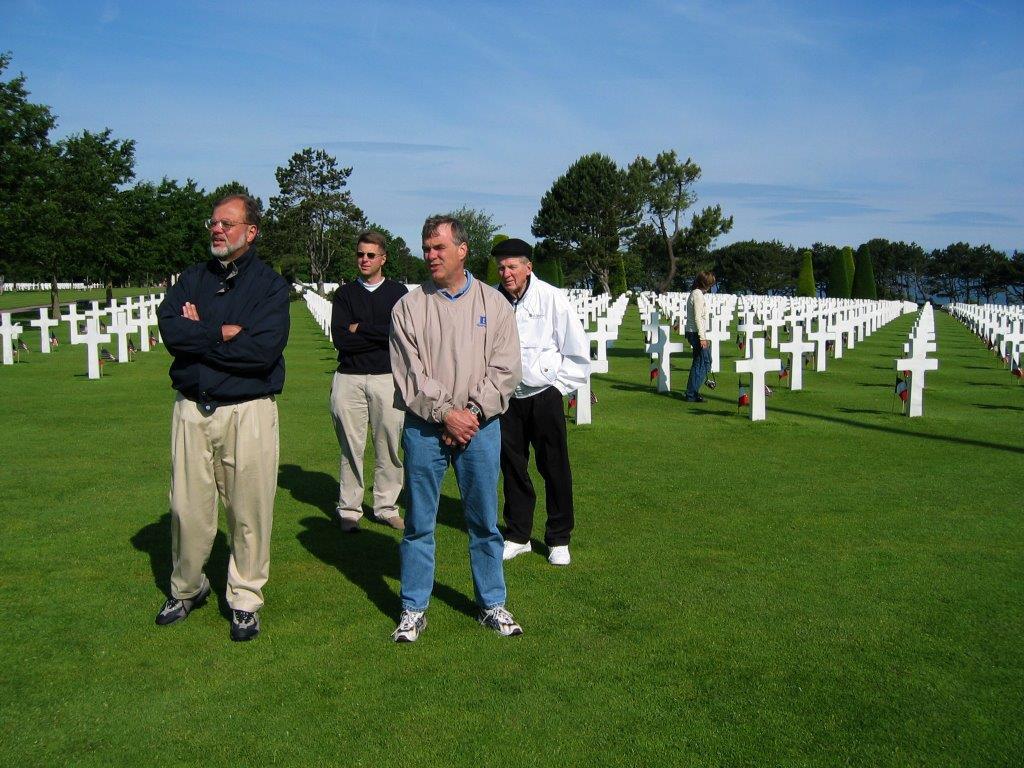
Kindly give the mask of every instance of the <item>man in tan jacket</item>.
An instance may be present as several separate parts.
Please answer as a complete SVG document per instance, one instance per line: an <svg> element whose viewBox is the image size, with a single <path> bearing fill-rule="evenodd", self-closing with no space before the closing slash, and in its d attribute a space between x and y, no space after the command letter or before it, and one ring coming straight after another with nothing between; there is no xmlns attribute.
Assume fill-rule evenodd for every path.
<svg viewBox="0 0 1024 768"><path fill-rule="evenodd" d="M407 501L406 527L400 548L402 617L392 636L396 642L414 642L426 625L425 615L434 581L435 526L442 482L449 464L455 468L470 540L470 562L481 623L504 636L521 635L522 630L507 609L502 557L504 543L497 525L497 490L501 443L499 418L521 378L521 359L516 322L507 301L495 290L473 278L465 268L468 247L465 229L456 218L442 216L427 218L422 232L424 256L431 278L401 299L393 310L390 343L391 362L397 392L406 409L403 439Z"/></svg>

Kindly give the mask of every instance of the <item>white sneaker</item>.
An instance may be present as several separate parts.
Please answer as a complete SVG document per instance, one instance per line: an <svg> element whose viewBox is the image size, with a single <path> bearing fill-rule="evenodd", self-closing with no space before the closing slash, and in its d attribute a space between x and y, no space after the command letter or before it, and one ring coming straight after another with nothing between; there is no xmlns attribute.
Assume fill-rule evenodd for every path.
<svg viewBox="0 0 1024 768"><path fill-rule="evenodd" d="M392 639L397 643L410 642L415 642L423 630L426 626L425 612L407 610L403 610L399 623L392 635Z"/></svg>
<svg viewBox="0 0 1024 768"><path fill-rule="evenodd" d="M532 552L532 547L530 542L526 542L525 544L521 544L509 541L504 541L503 560L510 560L521 554Z"/></svg>
<svg viewBox="0 0 1024 768"><path fill-rule="evenodd" d="M496 606L490 609L481 610L479 617L480 624L495 631L502 636L515 636L522 635L523 631L521 627L514 619L511 613L503 606Z"/></svg>
<svg viewBox="0 0 1024 768"><path fill-rule="evenodd" d="M570 564L571 560L568 544L560 546L554 546L550 548L548 559L550 564L558 566L565 566Z"/></svg>

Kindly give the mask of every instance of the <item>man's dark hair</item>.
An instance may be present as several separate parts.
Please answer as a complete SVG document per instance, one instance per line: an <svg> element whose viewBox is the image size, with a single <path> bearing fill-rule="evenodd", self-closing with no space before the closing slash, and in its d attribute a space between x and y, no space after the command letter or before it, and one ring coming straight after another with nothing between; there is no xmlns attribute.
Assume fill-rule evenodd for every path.
<svg viewBox="0 0 1024 768"><path fill-rule="evenodd" d="M450 226L453 243L457 246L468 242L468 236L465 228L461 221L449 215L436 215L427 218L424 224L422 232L422 239L425 240L430 237L436 236L439 227L446 224Z"/></svg>
<svg viewBox="0 0 1024 768"><path fill-rule="evenodd" d="M360 233L357 239L357 246L362 243L370 244L379 246L386 256L388 251L387 245L387 241L384 235L378 231L374 230L367 230Z"/></svg>
<svg viewBox="0 0 1024 768"><path fill-rule="evenodd" d="M255 225L259 228L261 221L261 209L260 202L255 198L249 195L238 193L225 196L214 203L213 207L214 209L222 205L235 200L241 201L244 204L246 223Z"/></svg>

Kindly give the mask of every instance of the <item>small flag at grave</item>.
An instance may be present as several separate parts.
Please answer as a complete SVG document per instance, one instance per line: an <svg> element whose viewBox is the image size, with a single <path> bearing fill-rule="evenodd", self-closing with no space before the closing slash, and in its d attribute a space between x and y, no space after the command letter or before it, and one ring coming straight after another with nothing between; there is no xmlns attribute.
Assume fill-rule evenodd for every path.
<svg viewBox="0 0 1024 768"><path fill-rule="evenodd" d="M114 357L107 348L102 348L99 355L101 362L106 361L113 361Z"/></svg>
<svg viewBox="0 0 1024 768"><path fill-rule="evenodd" d="M803 367L809 367L812 361L812 357L810 353L804 353L802 356L803 363Z"/></svg>
<svg viewBox="0 0 1024 768"><path fill-rule="evenodd" d="M568 405L569 409L575 408L577 403L577 395L574 391L570 396L568 401Z"/></svg>
<svg viewBox="0 0 1024 768"><path fill-rule="evenodd" d="M59 342L56 336L52 334L51 333L50 340L50 344L51 348L55 348L59 346Z"/></svg>
<svg viewBox="0 0 1024 768"><path fill-rule="evenodd" d="M1011 372L1014 377L1019 378L1024 378L1024 372L1015 359L1011 361Z"/></svg>
<svg viewBox="0 0 1024 768"><path fill-rule="evenodd" d="M779 372L778 376L780 381L789 377L789 368L786 363L785 358L782 358L782 367Z"/></svg>
<svg viewBox="0 0 1024 768"><path fill-rule="evenodd" d="M18 345L19 351L24 351L28 353L29 349L27 345L24 340L19 339Z"/></svg>
<svg viewBox="0 0 1024 768"><path fill-rule="evenodd" d="M590 399L591 405L596 405L598 402L598 400L595 393L592 391L590 395Z"/></svg>
<svg viewBox="0 0 1024 768"><path fill-rule="evenodd" d="M909 390L905 379L901 377L897 376L895 388L895 394L905 403L909 397Z"/></svg>
<svg viewBox="0 0 1024 768"><path fill-rule="evenodd" d="M150 346L154 346L158 344L156 337L151 334L149 337L149 342Z"/></svg>
<svg viewBox="0 0 1024 768"><path fill-rule="evenodd" d="M656 366L651 368L649 377L651 381L655 381L658 377L658 369Z"/></svg>
<svg viewBox="0 0 1024 768"><path fill-rule="evenodd" d="M747 406L750 404L750 400L748 388L746 386L740 385L739 388L738 403L738 407Z"/></svg>
<svg viewBox="0 0 1024 768"><path fill-rule="evenodd" d="M740 351L744 350L745 344L745 343L744 339L738 337L737 342L737 346Z"/></svg>
<svg viewBox="0 0 1024 768"><path fill-rule="evenodd" d="M765 384L765 393L766 397L771 397L773 394L773 390Z"/></svg>

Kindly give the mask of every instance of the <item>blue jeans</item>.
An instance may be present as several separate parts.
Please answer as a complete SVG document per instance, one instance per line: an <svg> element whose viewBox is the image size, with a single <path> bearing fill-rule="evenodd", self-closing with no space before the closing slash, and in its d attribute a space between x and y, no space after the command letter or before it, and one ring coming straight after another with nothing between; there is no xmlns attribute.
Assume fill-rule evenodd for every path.
<svg viewBox="0 0 1024 768"><path fill-rule="evenodd" d="M497 490L501 441L499 420L493 419L484 425L465 448L452 448L441 443L443 428L407 412L403 432L405 483L408 505L403 539L400 545L401 565L401 600L403 609L421 611L427 610L433 585L435 564L435 529L442 482L449 464L454 467L462 499L469 537L469 554L476 601L482 608L490 608L507 602L502 559L504 542L497 524Z"/></svg>
<svg viewBox="0 0 1024 768"><path fill-rule="evenodd" d="M711 366L711 356L710 349L702 348L698 333L690 332L684 335L693 348L692 357L692 364L689 374L685 395L686 399L693 399L697 397L700 389L707 379Z"/></svg>

